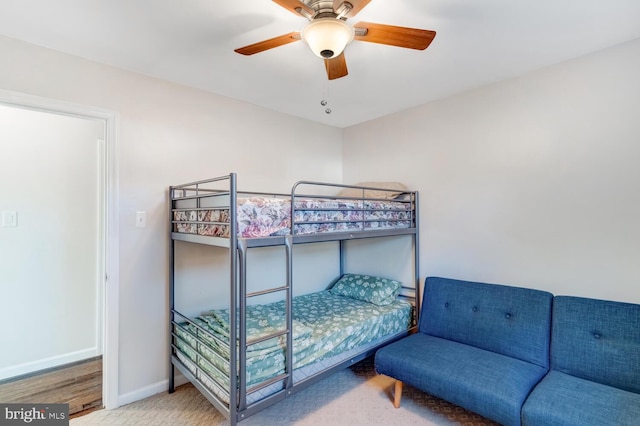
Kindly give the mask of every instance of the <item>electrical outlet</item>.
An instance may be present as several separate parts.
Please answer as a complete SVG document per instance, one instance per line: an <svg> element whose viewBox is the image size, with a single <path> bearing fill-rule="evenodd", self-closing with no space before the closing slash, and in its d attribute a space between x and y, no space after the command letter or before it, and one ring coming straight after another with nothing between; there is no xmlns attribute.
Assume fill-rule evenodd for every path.
<svg viewBox="0 0 640 426"><path fill-rule="evenodd" d="M136 213L136 227L142 228L146 227L146 212L144 211L139 211L137 212Z"/></svg>
<svg viewBox="0 0 640 426"><path fill-rule="evenodd" d="M2 217L1 223L2 227L16 227L17 225L17 212L15 211L2 211L2 213L1 217Z"/></svg>

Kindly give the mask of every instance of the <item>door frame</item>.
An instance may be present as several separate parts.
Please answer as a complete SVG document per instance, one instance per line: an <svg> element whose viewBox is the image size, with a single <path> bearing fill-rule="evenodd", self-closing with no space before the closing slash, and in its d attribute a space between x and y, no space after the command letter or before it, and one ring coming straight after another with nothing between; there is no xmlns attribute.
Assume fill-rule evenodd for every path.
<svg viewBox="0 0 640 426"><path fill-rule="evenodd" d="M104 266L105 274L103 285L102 327L103 351L103 385L102 394L103 404L106 409L118 408L119 337L118 333L119 327L119 229L118 212L119 208L118 145L119 114L114 111L11 91L0 89L0 103L4 105L88 119L101 120L105 123L105 156L103 165L104 171L104 208L103 212L104 242Z"/></svg>

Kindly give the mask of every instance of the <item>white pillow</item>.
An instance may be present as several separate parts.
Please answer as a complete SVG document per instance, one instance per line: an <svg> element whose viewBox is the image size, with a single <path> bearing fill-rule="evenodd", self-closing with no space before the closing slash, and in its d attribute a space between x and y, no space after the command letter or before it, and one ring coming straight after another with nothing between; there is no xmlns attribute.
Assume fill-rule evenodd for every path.
<svg viewBox="0 0 640 426"><path fill-rule="evenodd" d="M397 182L361 182L354 185L358 186L378 188L381 190L376 190L368 189L364 190L364 198L370 198L393 199L409 189L404 184ZM339 192L338 196L346 197L359 198L363 196L363 190L356 188L344 188Z"/></svg>

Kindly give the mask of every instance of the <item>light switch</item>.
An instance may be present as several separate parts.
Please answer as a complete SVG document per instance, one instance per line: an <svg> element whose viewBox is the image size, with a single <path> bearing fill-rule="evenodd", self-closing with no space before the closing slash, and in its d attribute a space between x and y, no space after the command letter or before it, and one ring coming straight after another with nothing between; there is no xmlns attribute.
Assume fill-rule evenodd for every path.
<svg viewBox="0 0 640 426"><path fill-rule="evenodd" d="M1 214L2 219L1 223L2 227L16 227L17 225L17 212L15 211L2 211L2 216Z"/></svg>
<svg viewBox="0 0 640 426"><path fill-rule="evenodd" d="M142 228L146 227L146 211L139 211L137 212L136 213L136 227L138 227Z"/></svg>

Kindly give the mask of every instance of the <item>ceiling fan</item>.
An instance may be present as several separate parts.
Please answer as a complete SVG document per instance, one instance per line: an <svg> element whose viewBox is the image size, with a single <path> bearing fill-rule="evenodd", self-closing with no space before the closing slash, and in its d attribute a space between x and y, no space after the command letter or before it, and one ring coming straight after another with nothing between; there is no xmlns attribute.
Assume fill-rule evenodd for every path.
<svg viewBox="0 0 640 426"><path fill-rule="evenodd" d="M376 43L412 49L423 50L428 47L436 35L435 31L364 22L359 22L352 26L346 23L347 19L353 17L372 0L303 0L272 0L277 4L290 11L309 20L302 32L292 32L243 47L234 50L242 55L251 55L303 39L308 44L314 54L323 59L329 80L340 78L348 75L344 49L351 41L356 40Z"/></svg>

